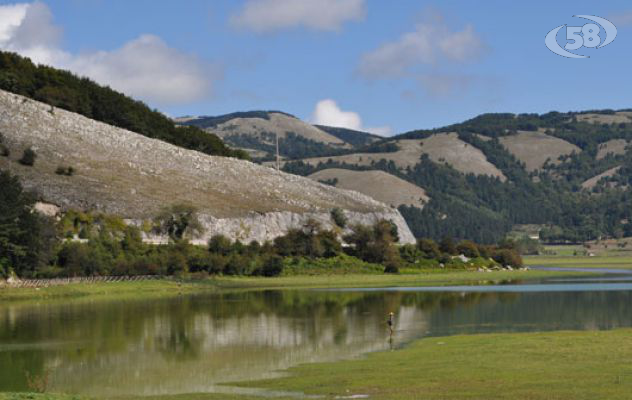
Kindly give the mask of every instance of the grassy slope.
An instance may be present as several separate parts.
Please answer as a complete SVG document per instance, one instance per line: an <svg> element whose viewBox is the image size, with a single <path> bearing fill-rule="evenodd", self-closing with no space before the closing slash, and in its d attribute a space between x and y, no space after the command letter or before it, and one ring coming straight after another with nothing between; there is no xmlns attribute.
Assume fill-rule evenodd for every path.
<svg viewBox="0 0 632 400"><path fill-rule="evenodd" d="M336 395L369 394L371 398L402 399L420 398L427 399L604 399L628 399L632 388L632 366L629 362L632 352L629 339L632 329L610 331L564 332L470 335L423 339L402 350L374 353L363 359L333 363L303 365L290 370L290 377L250 383L251 386L288 390L301 390L309 394L321 394L330 398Z"/></svg>

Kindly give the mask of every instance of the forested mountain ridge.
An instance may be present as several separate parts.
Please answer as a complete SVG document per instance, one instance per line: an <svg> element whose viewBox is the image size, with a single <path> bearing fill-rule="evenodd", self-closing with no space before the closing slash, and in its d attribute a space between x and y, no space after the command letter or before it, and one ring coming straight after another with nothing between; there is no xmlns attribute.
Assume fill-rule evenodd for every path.
<svg viewBox="0 0 632 400"><path fill-rule="evenodd" d="M266 161L274 159L276 152L276 140L278 135L279 143L279 152L282 157L288 159L296 159L348 153L365 147L378 140L378 136L369 133L340 128L312 125L299 119L292 115L279 111L250 111L248 112L239 112L218 116L184 117L175 119L175 123L186 126L194 126L202 129L211 134L221 137L228 145L245 150L255 159L259 161Z"/></svg>
<svg viewBox="0 0 632 400"><path fill-rule="evenodd" d="M320 170L335 168L359 170L382 170L423 188L431 199L423 208L403 205L400 210L416 235L438 239L445 235L491 243L500 239L518 224L541 224L541 236L548 241L581 241L606 236L632 235L632 187L632 148L632 110L599 110L595 111L539 114L485 114L464 122L433 130L416 130L375 142L370 147L385 149L381 151L335 154L284 163L284 170L303 175L310 175Z"/></svg>

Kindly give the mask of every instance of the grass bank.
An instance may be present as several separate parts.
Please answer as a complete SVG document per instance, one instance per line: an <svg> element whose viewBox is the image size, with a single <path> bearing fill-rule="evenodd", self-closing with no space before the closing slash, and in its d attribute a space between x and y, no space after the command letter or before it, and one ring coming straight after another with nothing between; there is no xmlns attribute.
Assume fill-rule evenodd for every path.
<svg viewBox="0 0 632 400"><path fill-rule="evenodd" d="M372 399L529 399L534 400L565 399L629 399L632 392L632 347L630 343L632 328L607 331L572 331L468 335L423 338L402 349L372 353L361 359L328 363L306 364L290 369L286 377L238 384L245 387L319 395L327 399L339 396L367 395ZM185 394L179 395L131 398L121 398L118 400L176 400L253 399L257 397L221 394ZM75 397L63 395L0 394L0 400L80 400Z"/></svg>
<svg viewBox="0 0 632 400"><path fill-rule="evenodd" d="M632 268L632 257L628 256L596 256L592 257L584 256L551 256L546 255L542 256L524 256L523 259L526 265L531 266L569 267L578 268Z"/></svg>
<svg viewBox="0 0 632 400"><path fill-rule="evenodd" d="M442 270L429 270L428 272L413 274L374 274L298 275L269 278L259 277L237 277L221 276L198 280L174 280L170 279L126 282L90 283L73 284L36 289L30 288L0 288L0 301L19 301L64 299L90 297L95 298L145 298L171 296L183 294L224 290L294 289L302 288L369 287L409 286L437 286L487 284L500 281L536 279L565 276L576 276L582 274L577 272L525 271L495 271L489 272Z"/></svg>
<svg viewBox="0 0 632 400"><path fill-rule="evenodd" d="M445 399L629 399L632 392L632 365L628 362L632 356L631 329L608 331L570 331L538 333L468 335L424 338L401 350L373 353L362 359L332 363L306 364L289 370L289 376L284 378L248 383L247 386L278 390L297 391L333 398L337 396L368 395L374 399Z"/></svg>

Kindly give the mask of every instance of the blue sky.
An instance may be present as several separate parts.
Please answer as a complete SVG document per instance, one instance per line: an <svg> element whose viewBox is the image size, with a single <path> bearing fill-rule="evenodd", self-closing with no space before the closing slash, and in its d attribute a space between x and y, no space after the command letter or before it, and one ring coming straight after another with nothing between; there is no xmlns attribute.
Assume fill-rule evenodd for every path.
<svg viewBox="0 0 632 400"><path fill-rule="evenodd" d="M632 107L632 81L627 74L632 56L632 5L623 1L533 1L527 2L479 1L280 0L200 1L51 0L37 3L0 2L0 47L33 57L37 61L72 70L123 91L172 116L189 115L213 115L246 110L282 110L306 120L368 130L388 135L415 129L437 127L461 121L486 112L539 112ZM618 28L617 40L600 50L582 48L575 52L592 56L587 59L569 59L554 54L543 45L546 33L560 25L580 26L590 21L571 17L577 14L596 15L610 19Z"/></svg>

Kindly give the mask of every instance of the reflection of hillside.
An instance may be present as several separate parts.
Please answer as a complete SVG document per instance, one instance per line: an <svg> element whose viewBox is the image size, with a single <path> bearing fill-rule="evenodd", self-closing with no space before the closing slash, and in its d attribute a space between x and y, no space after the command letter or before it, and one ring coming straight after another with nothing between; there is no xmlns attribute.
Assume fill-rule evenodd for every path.
<svg viewBox="0 0 632 400"><path fill-rule="evenodd" d="M22 306L0 305L0 364L13 367L0 369L0 390L27 390L24 374L26 370L36 375L50 368L52 390L99 396L135 394L171 394L209 391L219 382L265 378L296 364L357 357L367 352L389 348L385 317L390 310L396 313L394 345L398 346L421 336L494 331L609 328L632 325L632 316L627 307L632 299L631 292L504 293L457 293L398 291L343 292L321 291L262 291L255 292L193 296L150 301L92 302Z"/></svg>
<svg viewBox="0 0 632 400"><path fill-rule="evenodd" d="M90 395L167 394L209 391L219 382L254 379L273 376L275 372L297 364L355 357L370 351L382 350L388 347L384 315L354 315L350 308L340 309L340 314L331 317L325 316L310 320L308 315L301 319L265 314L237 317L217 318L209 314L197 314L184 325L174 328L171 321L162 317L147 320L141 337L129 340L126 351L104 356L92 361L76 360L63 363L55 371L53 379L55 389ZM398 309L397 340L407 341L412 339L425 329L423 312L414 307L404 306Z"/></svg>

